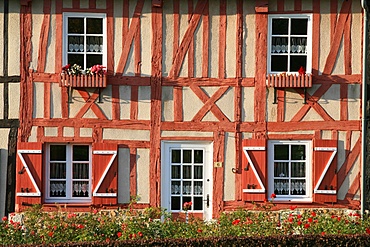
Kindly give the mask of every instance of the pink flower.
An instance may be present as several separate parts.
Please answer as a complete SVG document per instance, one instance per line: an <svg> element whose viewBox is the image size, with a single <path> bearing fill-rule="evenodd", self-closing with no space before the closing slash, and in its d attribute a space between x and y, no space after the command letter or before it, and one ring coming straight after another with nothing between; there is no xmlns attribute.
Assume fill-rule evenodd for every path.
<svg viewBox="0 0 370 247"><path fill-rule="evenodd" d="M2 221L7 221L8 219L5 215L2 219Z"/></svg>

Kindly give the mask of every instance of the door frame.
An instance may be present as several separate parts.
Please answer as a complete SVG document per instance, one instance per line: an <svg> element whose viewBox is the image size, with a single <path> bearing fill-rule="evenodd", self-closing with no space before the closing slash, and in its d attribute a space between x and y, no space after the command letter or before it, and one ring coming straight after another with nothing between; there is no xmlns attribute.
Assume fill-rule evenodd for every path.
<svg viewBox="0 0 370 247"><path fill-rule="evenodd" d="M203 220L212 220L213 208L212 204L213 200L213 142L209 141L162 141L161 144L161 207L165 209L169 212L171 212L170 207L171 203L170 190L171 186L168 186L170 181L170 155L169 150L174 147L185 148L202 148L205 150L204 159L204 175L203 182L204 180L203 203ZM209 207L206 206L207 201L207 194L209 198ZM193 211L189 211L190 213Z"/></svg>

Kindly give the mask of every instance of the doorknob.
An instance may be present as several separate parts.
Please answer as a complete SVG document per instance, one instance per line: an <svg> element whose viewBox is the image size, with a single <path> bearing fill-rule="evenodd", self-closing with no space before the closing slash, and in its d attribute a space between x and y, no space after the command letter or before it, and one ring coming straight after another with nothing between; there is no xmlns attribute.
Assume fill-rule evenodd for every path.
<svg viewBox="0 0 370 247"><path fill-rule="evenodd" d="M210 201L209 197L209 193L208 195L207 193L206 200L203 200L207 202L206 203L207 208L209 208L210 203L209 199Z"/></svg>

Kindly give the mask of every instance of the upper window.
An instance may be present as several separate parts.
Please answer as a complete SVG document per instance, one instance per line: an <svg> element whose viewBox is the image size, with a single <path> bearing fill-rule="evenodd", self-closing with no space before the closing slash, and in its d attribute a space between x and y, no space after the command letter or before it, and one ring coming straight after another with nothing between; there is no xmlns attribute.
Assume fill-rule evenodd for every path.
<svg viewBox="0 0 370 247"><path fill-rule="evenodd" d="M312 154L310 151L311 141L270 141L268 148L268 170L269 196L274 192L277 201L312 201L312 193L310 188L312 188L311 176L312 164L311 158Z"/></svg>
<svg viewBox="0 0 370 247"><path fill-rule="evenodd" d="M91 149L89 145L76 145L52 144L47 147L46 173L46 194L45 196L46 202L86 202L91 201Z"/></svg>
<svg viewBox="0 0 370 247"><path fill-rule="evenodd" d="M301 14L297 15L269 15L268 58L268 73L280 73L284 72L289 73L296 73L303 67L306 73L311 73L311 62L312 32L311 15Z"/></svg>
<svg viewBox="0 0 370 247"><path fill-rule="evenodd" d="M106 63L106 14L88 13L90 14L82 13L64 13L63 18L64 28L63 64L69 64L73 65L76 64L81 66L83 71L84 70L91 67L96 64L105 65Z"/></svg>

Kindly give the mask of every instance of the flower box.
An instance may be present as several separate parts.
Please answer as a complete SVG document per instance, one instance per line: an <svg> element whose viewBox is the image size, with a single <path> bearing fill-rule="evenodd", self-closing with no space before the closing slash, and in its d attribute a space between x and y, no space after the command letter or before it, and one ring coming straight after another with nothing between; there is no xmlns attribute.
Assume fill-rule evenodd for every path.
<svg viewBox="0 0 370 247"><path fill-rule="evenodd" d="M284 73L280 74L271 74L267 75L267 82L266 82L268 87L285 88L308 88L312 87L312 74L306 74L302 75L298 74L290 74L288 75Z"/></svg>
<svg viewBox="0 0 370 247"><path fill-rule="evenodd" d="M104 74L93 74L87 75L83 74L75 75L71 75L64 73L61 74L60 86L63 87L70 87L74 88L83 87L105 88L107 83L106 82L106 75Z"/></svg>

